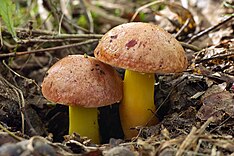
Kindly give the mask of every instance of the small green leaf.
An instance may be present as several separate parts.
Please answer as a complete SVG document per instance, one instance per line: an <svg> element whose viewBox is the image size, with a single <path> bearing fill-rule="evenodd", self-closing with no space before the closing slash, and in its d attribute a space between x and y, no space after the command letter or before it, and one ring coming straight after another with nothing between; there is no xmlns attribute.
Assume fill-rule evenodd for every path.
<svg viewBox="0 0 234 156"><path fill-rule="evenodd" d="M15 10L15 6L12 2L11 0L0 0L0 15L8 30L11 34L14 39L17 40L17 38L16 33L14 29L13 18L13 13Z"/></svg>
<svg viewBox="0 0 234 156"><path fill-rule="evenodd" d="M83 15L81 15L78 20L77 23L80 27L87 28L88 27L88 23L86 17Z"/></svg>

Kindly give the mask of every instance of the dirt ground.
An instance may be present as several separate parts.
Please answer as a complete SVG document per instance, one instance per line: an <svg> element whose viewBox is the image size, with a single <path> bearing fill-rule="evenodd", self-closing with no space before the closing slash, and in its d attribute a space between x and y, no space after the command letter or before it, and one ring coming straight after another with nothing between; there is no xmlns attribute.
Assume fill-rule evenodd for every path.
<svg viewBox="0 0 234 156"><path fill-rule="evenodd" d="M183 155L218 156L229 155L234 156L234 17L234 2L227 0L196 0L190 1L184 0L172 2L166 1L147 1L129 0L111 1L104 0L92 1L84 0L58 1L54 0L42 1L16 1L12 4L6 0L6 4L10 9L15 8L12 13L2 11L0 21L1 31L0 38L1 42L0 53L0 155L6 156L47 155L81 155L88 156L105 155L110 156L119 155L123 156L140 155L155 155L166 156L174 155L179 156ZM119 103L99 108L99 124L102 144L95 144L87 137L76 134L68 135L69 118L68 107L50 102L44 98L41 92L41 85L47 71L54 63L68 55L81 54L93 56L93 52L103 34L115 26L132 21L138 21L156 24L172 34L184 47L189 64L187 70L182 73L174 74L155 74L156 79L155 88L155 104L157 108L155 115L160 120L159 124L148 127L135 127L139 132L137 136L129 140L124 140L124 135L121 127L118 110ZM124 69L117 69L123 80ZM10 24L13 20L14 29L10 29Z"/></svg>

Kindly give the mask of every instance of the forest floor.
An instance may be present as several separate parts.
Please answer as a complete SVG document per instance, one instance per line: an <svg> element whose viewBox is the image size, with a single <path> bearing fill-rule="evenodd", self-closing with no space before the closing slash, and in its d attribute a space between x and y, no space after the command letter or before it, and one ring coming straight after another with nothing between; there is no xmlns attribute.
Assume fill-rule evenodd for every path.
<svg viewBox="0 0 234 156"><path fill-rule="evenodd" d="M2 18L0 22L1 30L0 38L1 42L0 53L0 155L12 156L17 155L83 155L87 156L106 155L161 155L197 155L201 156L212 155L230 155L234 156L234 19L233 21L234 3L228 0L224 1L198 0L191 1L183 0L174 2L156 1L133 1L121 0L117 2L102 0L95 1L77 0L53 2L54 0L29 2L21 0L9 5L14 13L1 13ZM102 138L102 144L95 144L88 138L76 134L68 135L68 106L54 104L46 100L41 93L41 84L47 71L54 63L68 55L77 54L85 54L93 56L93 52L103 34L114 26L133 21L150 22L158 25L172 34L176 39L180 41L185 50L189 63L187 70L179 74L156 74L157 83L155 85L155 103L158 108L156 114L160 120L159 124L148 127L135 127L139 132L138 136L129 140L124 140L118 113L118 103L100 108L99 125ZM118 70L123 79L124 70ZM9 28L14 24L14 29ZM7 21L4 17L9 17Z"/></svg>

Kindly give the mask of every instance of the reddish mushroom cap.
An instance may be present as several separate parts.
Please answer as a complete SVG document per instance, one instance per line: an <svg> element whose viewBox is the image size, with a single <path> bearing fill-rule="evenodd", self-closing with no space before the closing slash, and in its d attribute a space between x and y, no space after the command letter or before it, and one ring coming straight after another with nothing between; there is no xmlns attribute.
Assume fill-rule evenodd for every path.
<svg viewBox="0 0 234 156"><path fill-rule="evenodd" d="M183 48L177 40L170 34L165 31L161 28L155 25L147 23L135 22L124 24L115 27L105 34L100 41L94 52L96 58L105 63L118 67L135 71L147 73L168 73L181 72L187 68L187 59Z"/></svg>
<svg viewBox="0 0 234 156"><path fill-rule="evenodd" d="M72 55L62 59L56 63L48 70L47 75L44 79L42 86L42 92L45 98L56 103L75 106L90 107L98 107L107 105L112 104L122 99L122 81L117 72L110 66L101 62L96 59L92 57L85 57L82 55Z"/></svg>

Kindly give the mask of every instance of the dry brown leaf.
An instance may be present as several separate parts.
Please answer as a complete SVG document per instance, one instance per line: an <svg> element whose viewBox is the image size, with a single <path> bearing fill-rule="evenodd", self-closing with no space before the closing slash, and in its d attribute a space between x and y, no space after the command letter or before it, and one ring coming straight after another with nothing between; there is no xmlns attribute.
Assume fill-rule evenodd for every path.
<svg viewBox="0 0 234 156"><path fill-rule="evenodd" d="M210 117L213 116L215 121L220 121L225 114L229 115L232 118L234 118L234 94L227 91L223 91L221 92L212 94L203 99L203 105L198 112L196 116L200 119L202 120L206 120Z"/></svg>
<svg viewBox="0 0 234 156"><path fill-rule="evenodd" d="M177 14L177 19L179 24L179 28L177 28L178 30L185 24L188 19L189 19L189 23L188 23L186 28L183 30L186 32L194 32L196 27L196 24L194 19L193 16L189 10L180 5L176 3L165 3L168 7L170 10L176 14Z"/></svg>

